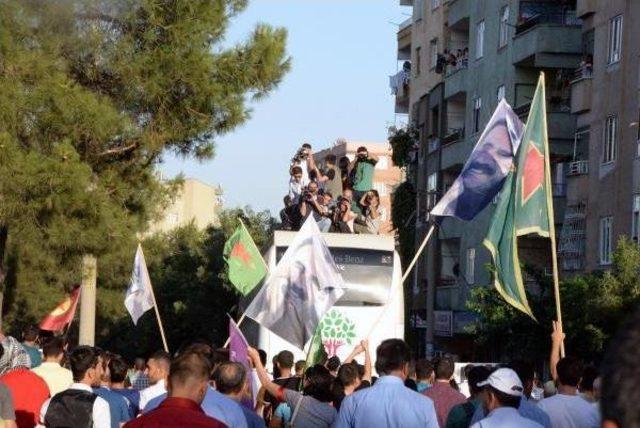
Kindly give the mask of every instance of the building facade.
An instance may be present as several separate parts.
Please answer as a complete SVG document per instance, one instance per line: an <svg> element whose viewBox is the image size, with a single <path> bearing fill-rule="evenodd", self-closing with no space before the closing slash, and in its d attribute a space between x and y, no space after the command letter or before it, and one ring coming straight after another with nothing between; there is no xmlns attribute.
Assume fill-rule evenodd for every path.
<svg viewBox="0 0 640 428"><path fill-rule="evenodd" d="M380 196L380 204L384 211L385 221L380 233L387 234L391 233L392 228L391 209L391 195L394 189L403 179L403 174L401 170L393 164L391 154L391 148L388 143L372 142L363 142L339 139L329 148L314 152L314 159L316 164L320 166L324 164L324 158L329 154L335 155L338 160L342 157L346 156L351 160L355 159L358 148L362 146L366 147L369 153L375 155L378 159L374 172L373 183L373 189L377 190Z"/></svg>
<svg viewBox="0 0 640 428"><path fill-rule="evenodd" d="M573 206L567 209L569 182L574 166L578 116L572 111L575 72L584 61L587 47L582 23L577 14L578 3L570 0L441 0L415 1L402 0L401 4L410 4L414 7L412 29L422 26L415 17L434 24L421 42L412 40L412 46L433 46L437 53L435 66L419 70L430 75L419 79L413 76L409 79L409 123L419 130L420 146L409 174L417 190L416 213L416 246L424 239L430 221L429 212L457 177L499 101L504 97L525 122L540 72L545 72L556 230L564 234L563 223L573 215ZM491 285L491 277L485 265L490 262L490 255L482 244L495 206L491 204L472 221L463 222L454 218L441 218L436 235L421 258L414 280L415 294L425 305L415 305L416 327L424 339L424 353L453 352L462 359L477 358L465 329L475 319L465 306L474 287ZM521 255L528 263L550 272L549 240L528 238L519 240ZM414 90L426 93L421 98L413 98ZM401 29L398 35L399 59L401 48ZM412 61L421 60L423 56L413 54Z"/></svg>
<svg viewBox="0 0 640 428"><path fill-rule="evenodd" d="M186 178L171 204L167 207L162 218L150 227L150 232L167 232L181 226L184 226L192 222L199 229L204 229L210 225L217 225L219 222L219 213L222 208L223 202L222 198L223 192L221 186L213 186L196 179Z"/></svg>
<svg viewBox="0 0 640 428"><path fill-rule="evenodd" d="M637 242L640 231L640 137L638 125L640 118L640 45L640 31L635 24L640 17L640 2L632 0L613 0L609 1L577 0L577 15L582 21L582 35L585 60L574 76L571 86L572 112L577 118L577 129L572 157L567 173L567 210L559 244L561 266L567 274L608 268L612 261L611 256L618 238L623 235L629 236Z"/></svg>

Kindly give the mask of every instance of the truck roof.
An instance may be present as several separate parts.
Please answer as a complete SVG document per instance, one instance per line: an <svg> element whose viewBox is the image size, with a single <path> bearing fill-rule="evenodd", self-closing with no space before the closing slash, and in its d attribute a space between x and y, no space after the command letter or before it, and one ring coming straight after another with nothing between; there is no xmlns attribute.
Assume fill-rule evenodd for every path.
<svg viewBox="0 0 640 428"><path fill-rule="evenodd" d="M324 233L322 234L329 247L340 247L378 250L395 251L395 241L392 236L365 234ZM274 246L279 247L288 246L298 232L285 231L274 231Z"/></svg>

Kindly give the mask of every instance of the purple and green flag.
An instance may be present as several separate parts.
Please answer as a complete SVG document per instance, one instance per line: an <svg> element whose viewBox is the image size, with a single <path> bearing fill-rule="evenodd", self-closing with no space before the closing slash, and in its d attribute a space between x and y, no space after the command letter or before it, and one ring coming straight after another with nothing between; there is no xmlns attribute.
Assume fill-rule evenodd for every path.
<svg viewBox="0 0 640 428"><path fill-rule="evenodd" d="M228 265L228 277L230 281L241 294L247 295L257 286L267 273L267 269L261 254L243 223L241 221L240 224L225 244L223 255Z"/></svg>
<svg viewBox="0 0 640 428"><path fill-rule="evenodd" d="M251 368L249 363L248 350L249 345L246 339L237 325L230 317L229 324L229 361L241 363L245 368L247 373L247 387L241 400L241 403L250 409L254 410L254 395L257 391L254 393L252 389Z"/></svg>
<svg viewBox="0 0 640 428"><path fill-rule="evenodd" d="M553 230L553 210L545 99L545 74L541 74L530 109L529 115L512 170L509 174L499 195L499 200L492 219L487 236L483 242L492 254L494 269L494 283L497 290L508 303L535 319L528 302L523 281L516 237L531 234L536 234L542 237L549 237Z"/></svg>

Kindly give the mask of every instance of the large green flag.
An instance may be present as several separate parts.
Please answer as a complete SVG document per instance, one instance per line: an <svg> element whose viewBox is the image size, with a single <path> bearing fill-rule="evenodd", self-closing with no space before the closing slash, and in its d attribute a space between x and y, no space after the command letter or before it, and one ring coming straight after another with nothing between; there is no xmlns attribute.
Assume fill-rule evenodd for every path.
<svg viewBox="0 0 640 428"><path fill-rule="evenodd" d="M499 200L484 244L491 252L495 269L494 282L497 290L507 302L535 319L527 300L519 260L517 237L534 233L543 237L549 237L553 230L553 209L550 176L550 168L545 101L545 86L544 74L541 74L531 106L525 129L517 152L514 168L508 176L499 195Z"/></svg>
<svg viewBox="0 0 640 428"><path fill-rule="evenodd" d="M267 273L267 269L260 252L242 221L240 224L225 244L223 255L228 265L228 277L232 284L244 295L249 294L260 282Z"/></svg>

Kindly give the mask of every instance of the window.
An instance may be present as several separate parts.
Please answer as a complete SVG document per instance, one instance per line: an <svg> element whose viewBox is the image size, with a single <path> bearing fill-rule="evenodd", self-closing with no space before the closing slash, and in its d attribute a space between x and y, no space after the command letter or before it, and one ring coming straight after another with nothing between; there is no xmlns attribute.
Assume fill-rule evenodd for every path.
<svg viewBox="0 0 640 428"><path fill-rule="evenodd" d="M497 89L497 100L500 101L505 98L505 85L499 85Z"/></svg>
<svg viewBox="0 0 640 428"><path fill-rule="evenodd" d="M435 9L440 6L441 1L439 0L431 0L431 8L432 10Z"/></svg>
<svg viewBox="0 0 640 428"><path fill-rule="evenodd" d="M424 10L424 0L416 0L414 1L413 10L413 17L414 21L418 21L422 19L423 18Z"/></svg>
<svg viewBox="0 0 640 428"><path fill-rule="evenodd" d="M433 173L428 176L427 181L427 191L430 192L436 192L437 190L437 173Z"/></svg>
<svg viewBox="0 0 640 428"><path fill-rule="evenodd" d="M632 224L632 239L636 244L640 244L640 194L635 194L633 197L633 201Z"/></svg>
<svg viewBox="0 0 640 428"><path fill-rule="evenodd" d="M607 265L611 264L612 246L612 233L613 217L604 217L600 219L600 243L599 247L600 265Z"/></svg>
<svg viewBox="0 0 640 428"><path fill-rule="evenodd" d="M480 131L480 115L482 104L482 99L477 97L474 101L473 120L473 132L476 133Z"/></svg>
<svg viewBox="0 0 640 428"><path fill-rule="evenodd" d="M619 62L621 58L622 52L622 36L623 16L619 15L610 20L609 25L609 35L608 58L608 63L611 64Z"/></svg>
<svg viewBox="0 0 640 428"><path fill-rule="evenodd" d="M379 155L378 160L375 166L375 169L379 170L383 170L388 169L388 157L386 156L380 156Z"/></svg>
<svg viewBox="0 0 640 428"><path fill-rule="evenodd" d="M499 48L504 46L508 44L509 26L508 22L509 20L509 7L510 6L506 5L501 9L500 14L499 39Z"/></svg>
<svg viewBox="0 0 640 428"><path fill-rule="evenodd" d="M612 115L606 118L604 133L603 158L601 162L606 163L614 162L616 158L616 149L617 131L618 119L616 115Z"/></svg>
<svg viewBox="0 0 640 428"><path fill-rule="evenodd" d="M436 67L438 60L438 39L434 39L430 41L429 51L430 63L430 68L433 69Z"/></svg>
<svg viewBox="0 0 640 428"><path fill-rule="evenodd" d="M468 284L474 284L475 280L475 248L467 248L466 261L465 279Z"/></svg>
<svg viewBox="0 0 640 428"><path fill-rule="evenodd" d="M485 24L484 20L478 23L476 29L476 44L475 48L476 52L475 59L479 59L483 57L484 34Z"/></svg>
<svg viewBox="0 0 640 428"><path fill-rule="evenodd" d="M417 47L415 50L415 55L416 59L415 60L416 64L414 68L415 72L415 76L419 76L421 71L421 47Z"/></svg>
<svg viewBox="0 0 640 428"><path fill-rule="evenodd" d="M377 191L380 197L385 196L387 196L388 192L387 190L387 186L385 183L377 182L373 182L372 185L373 189Z"/></svg>

